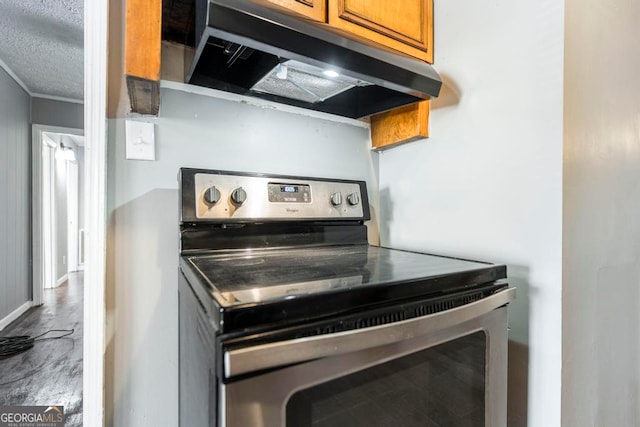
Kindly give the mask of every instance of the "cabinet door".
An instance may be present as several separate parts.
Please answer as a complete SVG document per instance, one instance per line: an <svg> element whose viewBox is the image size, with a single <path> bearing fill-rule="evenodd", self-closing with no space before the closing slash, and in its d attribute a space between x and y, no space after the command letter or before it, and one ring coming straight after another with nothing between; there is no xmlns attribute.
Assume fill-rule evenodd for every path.
<svg viewBox="0 0 640 427"><path fill-rule="evenodd" d="M433 62L433 0L328 0L328 21L330 25L428 62Z"/></svg>
<svg viewBox="0 0 640 427"><path fill-rule="evenodd" d="M270 2L278 5L319 22L326 22L326 0L267 0Z"/></svg>

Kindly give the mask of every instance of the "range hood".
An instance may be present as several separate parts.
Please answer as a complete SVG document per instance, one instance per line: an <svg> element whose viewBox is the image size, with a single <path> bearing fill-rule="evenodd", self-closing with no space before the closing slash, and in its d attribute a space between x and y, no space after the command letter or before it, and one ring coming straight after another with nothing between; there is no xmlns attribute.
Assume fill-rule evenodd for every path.
<svg viewBox="0 0 640 427"><path fill-rule="evenodd" d="M198 43L194 60L187 76L188 83L256 97L305 108L353 118L359 118L438 96L442 82L437 73L429 64L392 51L348 38L344 33L325 24L302 18L263 0L196 0L196 39Z"/></svg>

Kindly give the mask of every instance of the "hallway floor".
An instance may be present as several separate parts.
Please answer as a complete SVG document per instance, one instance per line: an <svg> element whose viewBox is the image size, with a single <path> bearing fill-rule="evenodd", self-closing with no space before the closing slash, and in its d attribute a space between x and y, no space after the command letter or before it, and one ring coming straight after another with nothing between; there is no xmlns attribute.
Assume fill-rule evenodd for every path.
<svg viewBox="0 0 640 427"><path fill-rule="evenodd" d="M0 336L8 336L23 335L36 336L50 329L75 329L74 333L67 337L55 340L36 341L33 348L23 353L6 358L0 358L0 405L63 405L66 419L65 426L82 426L82 397L83 273L71 273L67 282L58 288L43 290L43 305L30 310L0 333ZM62 333L54 332L46 336L56 336Z"/></svg>

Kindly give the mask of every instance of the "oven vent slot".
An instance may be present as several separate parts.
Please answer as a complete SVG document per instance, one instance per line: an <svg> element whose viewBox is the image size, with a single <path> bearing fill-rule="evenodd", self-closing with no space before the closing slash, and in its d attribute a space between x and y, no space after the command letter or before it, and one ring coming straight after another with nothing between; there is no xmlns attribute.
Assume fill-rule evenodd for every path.
<svg viewBox="0 0 640 427"><path fill-rule="evenodd" d="M426 304L416 307L415 312L415 317L424 316L447 310L452 309L461 305L465 305L473 302L478 300L482 298L482 294L477 293L477 294L466 295L460 298L452 300L436 302L437 303Z"/></svg>
<svg viewBox="0 0 640 427"><path fill-rule="evenodd" d="M401 321L406 319L406 315L404 311L397 311L390 313L376 316L368 318L360 319L356 322L356 326L355 329L359 329L382 325L383 324L393 323Z"/></svg>
<svg viewBox="0 0 640 427"><path fill-rule="evenodd" d="M474 302L483 298L486 294L481 291L446 299L435 300L410 304L405 304L399 307L390 308L385 310L393 310L382 313L374 314L365 317L359 316L355 316L299 332L294 338L300 338L313 336L330 334L349 330L362 329L392 323L398 322L412 318L420 317L451 309Z"/></svg>

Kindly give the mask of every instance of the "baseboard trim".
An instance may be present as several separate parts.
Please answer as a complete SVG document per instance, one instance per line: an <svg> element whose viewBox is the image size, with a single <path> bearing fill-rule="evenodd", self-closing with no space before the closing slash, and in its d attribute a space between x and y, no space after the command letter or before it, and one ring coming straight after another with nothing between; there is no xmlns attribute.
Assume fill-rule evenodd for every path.
<svg viewBox="0 0 640 427"><path fill-rule="evenodd" d="M0 331L4 330L6 327L23 314L30 308L32 307L32 301L27 301L4 318L0 320Z"/></svg>
<svg viewBox="0 0 640 427"><path fill-rule="evenodd" d="M68 273L66 274L57 280L54 286L56 288L60 286L68 280Z"/></svg>

